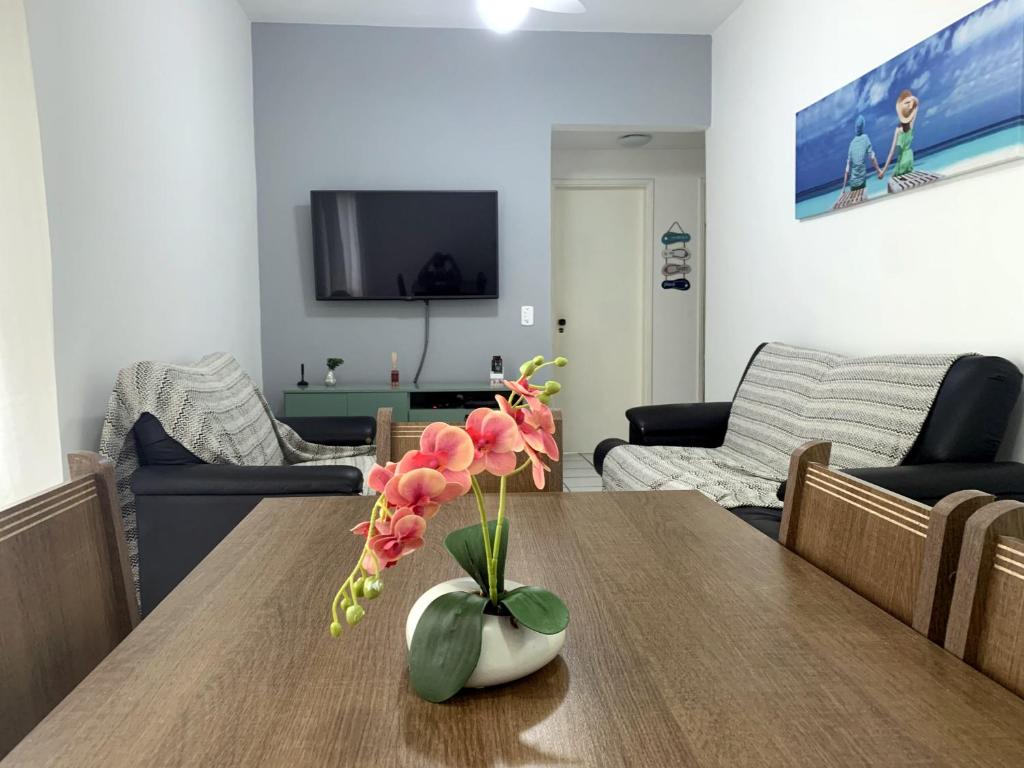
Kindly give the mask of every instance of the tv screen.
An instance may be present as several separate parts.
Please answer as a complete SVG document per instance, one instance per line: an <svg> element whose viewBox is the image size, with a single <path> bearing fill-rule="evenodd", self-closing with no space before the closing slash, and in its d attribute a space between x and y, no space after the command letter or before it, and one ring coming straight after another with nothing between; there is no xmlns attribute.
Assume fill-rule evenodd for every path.
<svg viewBox="0 0 1024 768"><path fill-rule="evenodd" d="M498 233L497 192L312 191L311 200L316 288L317 300L390 300L476 298L498 298Z"/></svg>

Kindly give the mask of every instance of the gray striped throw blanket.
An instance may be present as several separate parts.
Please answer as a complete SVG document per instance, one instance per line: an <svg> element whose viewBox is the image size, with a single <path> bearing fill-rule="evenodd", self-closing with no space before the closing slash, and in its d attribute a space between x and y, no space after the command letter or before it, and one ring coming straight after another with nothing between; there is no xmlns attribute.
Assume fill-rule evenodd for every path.
<svg viewBox="0 0 1024 768"><path fill-rule="evenodd" d="M697 490L729 509L744 506L779 508L782 504L777 497L778 486L787 476L791 452L810 439L832 442L832 465L841 468L894 466L902 462L918 436L949 367L962 355L951 354L848 357L830 353L773 343L764 347L753 361L735 397L723 446L719 448L697 448L629 445L614 448L605 459L603 474L605 490Z"/></svg>
<svg viewBox="0 0 1024 768"><path fill-rule="evenodd" d="M373 446L331 447L306 442L293 430L275 419L262 393L233 357L221 352L204 357L193 365L184 366L155 362L139 362L120 371L110 398L102 431L100 452L116 463L116 477L131 565L137 582L138 576L138 552L134 502L130 485L131 477L139 465L131 430L141 414L148 412L157 418L169 436L207 463L249 466L292 465L346 465L358 467L366 475L375 461Z"/></svg>

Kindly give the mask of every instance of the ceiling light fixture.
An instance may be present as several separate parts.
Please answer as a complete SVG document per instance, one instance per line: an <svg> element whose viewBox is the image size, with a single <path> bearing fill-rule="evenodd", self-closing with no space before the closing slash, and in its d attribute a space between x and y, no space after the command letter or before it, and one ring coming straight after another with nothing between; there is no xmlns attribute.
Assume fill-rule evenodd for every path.
<svg viewBox="0 0 1024 768"><path fill-rule="evenodd" d="M498 33L503 34L513 31L521 25L529 12L530 6L528 0L477 0L477 9L484 23L492 30Z"/></svg>
<svg viewBox="0 0 1024 768"><path fill-rule="evenodd" d="M622 146L628 148L638 148L643 147L650 143L653 138L651 134L635 133L630 133L618 137L618 143Z"/></svg>
<svg viewBox="0 0 1024 768"><path fill-rule="evenodd" d="M580 0L476 0L477 10L485 24L494 31L503 34L517 29L525 20L531 8L552 13L583 13L587 10Z"/></svg>

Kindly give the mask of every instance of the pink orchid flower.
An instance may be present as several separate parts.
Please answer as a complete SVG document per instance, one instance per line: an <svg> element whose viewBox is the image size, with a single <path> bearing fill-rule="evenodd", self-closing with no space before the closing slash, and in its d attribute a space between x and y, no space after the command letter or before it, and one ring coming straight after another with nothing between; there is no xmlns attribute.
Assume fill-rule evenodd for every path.
<svg viewBox="0 0 1024 768"><path fill-rule="evenodd" d="M550 468L543 462L540 455L528 444L523 447L531 462L531 467L532 477L535 487L539 490L543 490L546 483L545 472L549 472Z"/></svg>
<svg viewBox="0 0 1024 768"><path fill-rule="evenodd" d="M405 473L418 468L429 468L440 472L445 478L448 485L446 491L435 499L442 504L468 492L471 486L470 474L467 470L475 459L475 450L473 442L469 435L461 428L436 421L423 431L420 440L420 450L407 452L398 465L398 473Z"/></svg>
<svg viewBox="0 0 1024 768"><path fill-rule="evenodd" d="M480 408L473 411L467 419L465 430L471 439L475 448L474 462L469 466L469 472L475 475L485 470L499 477L511 474L516 468L516 454L523 449L523 441L514 418L505 413L487 408Z"/></svg>
<svg viewBox="0 0 1024 768"><path fill-rule="evenodd" d="M351 532L357 536L365 539L369 531L370 521L368 520L363 520L351 529Z"/></svg>
<svg viewBox="0 0 1024 768"><path fill-rule="evenodd" d="M525 444L537 452L548 456L556 462L559 458L559 451L558 446L553 436L555 432L555 424L553 415L549 407L538 402L536 407L526 408L513 408L504 396L496 396L500 410L515 419Z"/></svg>
<svg viewBox="0 0 1024 768"><path fill-rule="evenodd" d="M423 536L426 529L426 521L411 508L405 507L400 509L390 518L377 521L375 525L377 533L369 540L369 550L363 560L363 567L369 574L377 574L380 568L392 567L399 559L424 545Z"/></svg>
<svg viewBox="0 0 1024 768"><path fill-rule="evenodd" d="M393 462L389 462L383 467L376 463L371 469L367 478L367 483L370 488L380 494L384 493L385 488L387 484L396 474L398 465Z"/></svg>
<svg viewBox="0 0 1024 768"><path fill-rule="evenodd" d="M538 392L544 388L535 385L531 385L527 377L522 377L516 381L504 381L505 386L513 392L523 397L531 408L543 407L543 405L537 397Z"/></svg>
<svg viewBox="0 0 1024 768"><path fill-rule="evenodd" d="M428 519L436 513L440 504L439 500L447 490L448 482L438 470L423 467L413 469L408 472L396 474L385 486L384 495L389 506L393 508L409 508L418 516Z"/></svg>

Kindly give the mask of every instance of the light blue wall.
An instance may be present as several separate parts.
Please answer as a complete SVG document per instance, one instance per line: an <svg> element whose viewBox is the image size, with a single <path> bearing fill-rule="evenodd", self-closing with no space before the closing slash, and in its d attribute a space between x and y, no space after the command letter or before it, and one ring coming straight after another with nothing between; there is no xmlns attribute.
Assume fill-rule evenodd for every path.
<svg viewBox="0 0 1024 768"><path fill-rule="evenodd" d="M510 363L550 350L550 133L553 125L648 126L654 128L702 129L710 122L710 37L688 36L525 32L504 37L481 31L258 24L253 26L254 80L264 386L275 409L281 407L281 390L297 381L299 362L307 363L307 380L319 382L327 355L343 356L342 381L383 381L396 350L404 379L412 379L422 340L422 304L318 302L314 300L308 197L310 189L498 189L500 202L501 298L497 301L432 302L431 348L422 381L457 381L484 377L491 355L500 354ZM536 325L528 328L519 325L519 306L536 306Z"/></svg>

